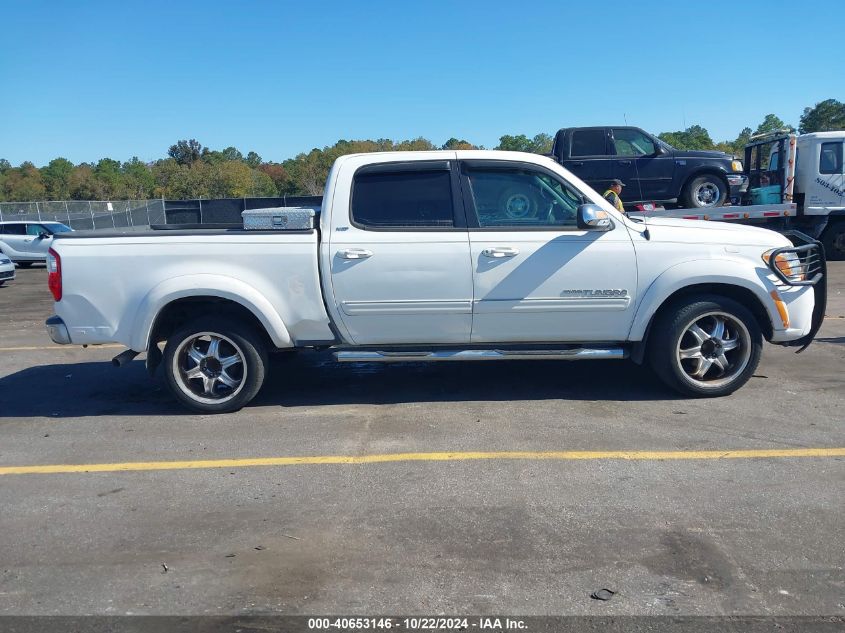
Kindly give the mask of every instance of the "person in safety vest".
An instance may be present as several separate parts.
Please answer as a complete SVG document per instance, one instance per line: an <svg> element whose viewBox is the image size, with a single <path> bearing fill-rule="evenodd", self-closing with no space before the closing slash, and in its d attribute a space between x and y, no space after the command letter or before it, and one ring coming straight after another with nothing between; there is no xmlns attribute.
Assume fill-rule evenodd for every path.
<svg viewBox="0 0 845 633"><path fill-rule="evenodd" d="M620 196L624 185L620 179L614 179L608 189L604 192L603 197L607 200L620 212L624 212L624 208Z"/></svg>

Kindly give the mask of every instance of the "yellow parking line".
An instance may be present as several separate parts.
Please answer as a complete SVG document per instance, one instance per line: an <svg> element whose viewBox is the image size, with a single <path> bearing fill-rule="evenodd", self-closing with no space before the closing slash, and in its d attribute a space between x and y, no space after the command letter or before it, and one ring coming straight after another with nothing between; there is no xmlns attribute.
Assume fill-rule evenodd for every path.
<svg viewBox="0 0 845 633"><path fill-rule="evenodd" d="M398 462L427 462L450 461L491 460L701 460L728 459L832 457L845 457L845 448L802 448L798 449L764 449L685 451L508 451L486 452L443 452L283 457L271 457L184 461L170 461L12 466L0 467L0 475L78 473L231 468L307 465L350 464L364 464Z"/></svg>
<svg viewBox="0 0 845 633"><path fill-rule="evenodd" d="M32 346L6 347L0 348L0 352L27 351L50 351L75 349L79 349L83 346L73 345L60 345L47 346ZM90 348L95 349L122 348L126 346L118 344L103 344L101 345L91 345Z"/></svg>

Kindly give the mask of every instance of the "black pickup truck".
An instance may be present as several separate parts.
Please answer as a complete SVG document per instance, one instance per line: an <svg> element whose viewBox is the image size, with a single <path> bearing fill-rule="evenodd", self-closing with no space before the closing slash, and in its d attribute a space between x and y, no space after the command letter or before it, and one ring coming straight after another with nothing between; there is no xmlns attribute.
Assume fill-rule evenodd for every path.
<svg viewBox="0 0 845 633"><path fill-rule="evenodd" d="M728 199L738 202L742 192L747 186L747 176L743 175L742 162L729 155L715 151L678 150L639 128L625 126L563 128L556 133L552 156L565 167L602 194L613 179L620 179L625 186L622 196L625 207L641 202L656 202L664 204L677 204L686 208L702 208L723 205Z"/></svg>

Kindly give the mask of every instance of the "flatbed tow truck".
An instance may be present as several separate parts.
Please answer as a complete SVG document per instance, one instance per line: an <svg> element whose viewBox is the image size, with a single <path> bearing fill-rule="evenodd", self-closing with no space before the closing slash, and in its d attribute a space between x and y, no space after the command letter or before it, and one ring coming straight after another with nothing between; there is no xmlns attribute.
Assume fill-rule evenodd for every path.
<svg viewBox="0 0 845 633"><path fill-rule="evenodd" d="M787 234L798 231L822 243L828 260L845 260L845 170L843 166L845 131L820 132L797 135L785 130L753 137L745 147L744 170L748 178L748 185L739 205L704 208L667 209L651 204L639 204L629 215L647 222L649 218L676 218L732 222L755 225Z"/></svg>

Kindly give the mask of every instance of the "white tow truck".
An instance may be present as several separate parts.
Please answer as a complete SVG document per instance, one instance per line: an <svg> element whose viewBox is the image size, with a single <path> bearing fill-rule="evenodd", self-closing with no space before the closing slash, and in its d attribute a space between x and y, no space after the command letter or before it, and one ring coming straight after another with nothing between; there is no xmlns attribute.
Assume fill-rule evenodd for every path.
<svg viewBox="0 0 845 633"><path fill-rule="evenodd" d="M632 358L637 363L647 362L668 385L688 396L722 396L742 386L756 370L764 340L781 345L808 346L822 322L826 293L825 261L819 244L758 228L659 218L645 225L616 211L585 183L549 158L525 153L478 151L380 153L342 156L332 166L314 226L296 222L311 212L285 208L266 211L266 230L186 228L138 233L69 233L56 236L47 265L56 314L45 323L53 342L64 344L122 343L129 348L113 360L118 366L145 352L149 371L161 367L173 396L191 409L206 412L229 412L247 404L263 385L269 352L307 348L332 349L339 361L372 362L543 359L560 360Z"/></svg>
<svg viewBox="0 0 845 633"><path fill-rule="evenodd" d="M783 131L753 137L746 147L744 164L749 183L741 205L706 208L665 209L654 205L639 205L633 215L644 217L646 222L654 217L708 220L750 224L783 232L797 230L822 242L828 259L845 259L845 137L845 131L818 132L799 135Z"/></svg>

